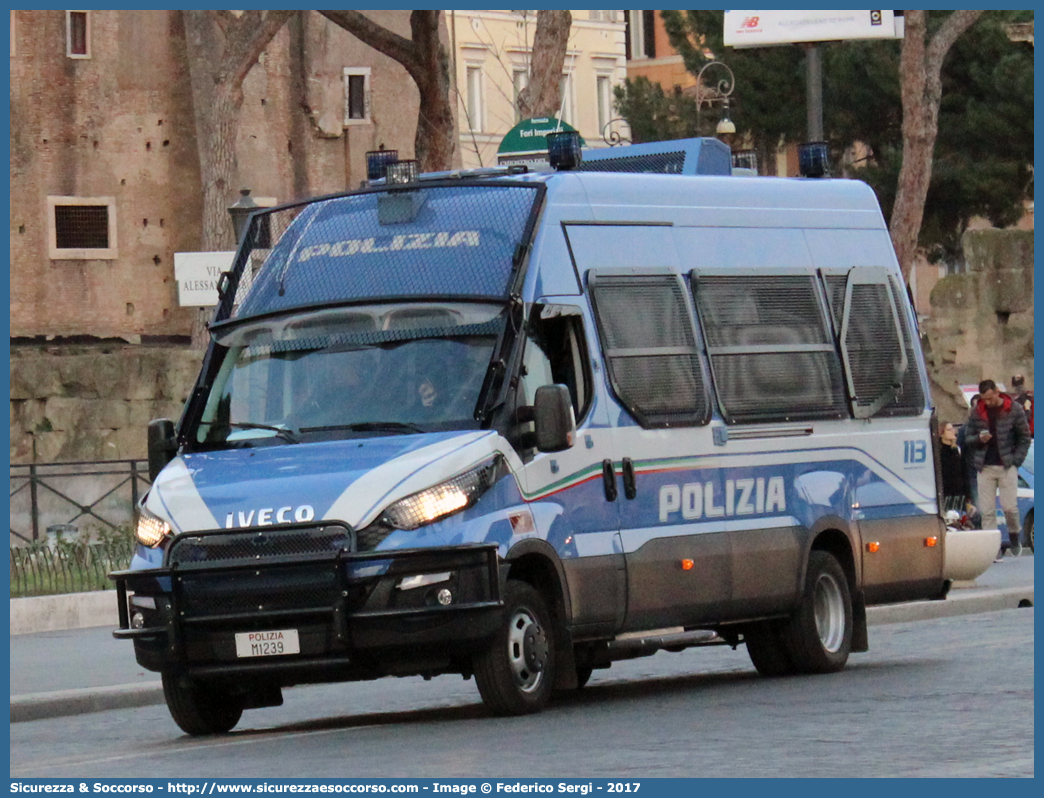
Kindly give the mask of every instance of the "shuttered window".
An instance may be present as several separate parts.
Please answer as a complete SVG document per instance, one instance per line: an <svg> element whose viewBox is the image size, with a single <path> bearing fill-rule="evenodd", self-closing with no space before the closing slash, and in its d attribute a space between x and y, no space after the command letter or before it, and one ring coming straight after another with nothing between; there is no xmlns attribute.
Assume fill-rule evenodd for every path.
<svg viewBox="0 0 1044 798"><path fill-rule="evenodd" d="M616 396L642 427L649 428L702 425L709 421L710 407L697 348L693 323L681 279L673 273L627 276L590 272L589 283L611 385Z"/></svg>
<svg viewBox="0 0 1044 798"><path fill-rule="evenodd" d="M809 274L717 274L701 272L693 274L693 288L719 401L727 423L780 422L845 417L848 413L841 365L816 276Z"/></svg>

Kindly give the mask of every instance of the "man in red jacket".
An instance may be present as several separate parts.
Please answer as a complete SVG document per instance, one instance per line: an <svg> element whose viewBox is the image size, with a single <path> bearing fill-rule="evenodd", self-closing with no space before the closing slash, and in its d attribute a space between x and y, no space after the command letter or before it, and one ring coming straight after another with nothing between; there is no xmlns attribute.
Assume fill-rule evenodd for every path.
<svg viewBox="0 0 1044 798"><path fill-rule="evenodd" d="M1006 519L1012 555L1016 557L1021 554L1021 530L1017 504L1018 468L1026 458L1031 441L1027 419L1022 407L1007 394L999 391L994 381L987 379L979 383L979 398L974 401L964 429L964 445L972 448L977 474L979 504L982 514L982 528L988 529L996 528L996 497L999 491L1001 507Z"/></svg>

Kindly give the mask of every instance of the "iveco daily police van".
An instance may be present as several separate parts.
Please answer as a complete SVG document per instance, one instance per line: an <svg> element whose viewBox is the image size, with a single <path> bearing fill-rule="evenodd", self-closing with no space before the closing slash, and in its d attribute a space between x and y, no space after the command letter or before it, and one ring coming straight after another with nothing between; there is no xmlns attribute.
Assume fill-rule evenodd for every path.
<svg viewBox="0 0 1044 798"><path fill-rule="evenodd" d="M284 686L391 676L456 674L475 678L482 700L497 714L537 712L555 690L575 689L617 659L704 644L744 644L757 670L768 675L837 671L853 652L867 650L867 605L944 596L944 525L939 516L928 388L913 315L881 212L871 188L851 180L738 177L715 167L715 141L699 140L704 174L623 172L642 164L624 148L577 165L574 146L563 149L555 171L497 170L418 177L401 163L364 189L254 213L221 293L202 370L179 423L155 420L148 431L152 486L142 504L131 568L116 573L121 629L143 667L160 673L173 720L188 734L225 733L247 709L281 704Z"/></svg>

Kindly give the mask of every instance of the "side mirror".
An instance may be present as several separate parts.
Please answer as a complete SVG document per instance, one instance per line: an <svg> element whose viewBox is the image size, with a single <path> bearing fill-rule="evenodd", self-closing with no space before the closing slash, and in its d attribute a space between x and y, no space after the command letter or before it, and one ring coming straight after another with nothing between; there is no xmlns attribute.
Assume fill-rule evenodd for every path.
<svg viewBox="0 0 1044 798"><path fill-rule="evenodd" d="M576 423L568 388L558 384L540 386L535 393L533 412L533 419L535 423L536 447L540 452L556 452L571 448L575 442Z"/></svg>
<svg viewBox="0 0 1044 798"><path fill-rule="evenodd" d="M150 482L154 482L159 473L173 458L177 450L174 428L174 423L169 419L163 418L150 421L148 425L148 441L147 445L148 457L148 468Z"/></svg>

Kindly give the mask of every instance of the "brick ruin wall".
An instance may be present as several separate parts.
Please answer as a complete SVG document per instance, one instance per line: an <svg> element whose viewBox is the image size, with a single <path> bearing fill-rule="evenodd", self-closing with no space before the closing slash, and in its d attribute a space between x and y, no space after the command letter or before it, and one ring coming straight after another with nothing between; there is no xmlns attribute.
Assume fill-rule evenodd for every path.
<svg viewBox="0 0 1044 798"><path fill-rule="evenodd" d="M942 421L961 422L967 415L967 406L961 397L959 385L975 383L987 378L1008 385L1012 374L1021 373L1026 376L1026 387L1032 389L1034 382L1034 238L1032 230L987 230L966 231L962 240L967 270L941 278L930 293L931 314L921 330L928 362L933 400Z"/></svg>

